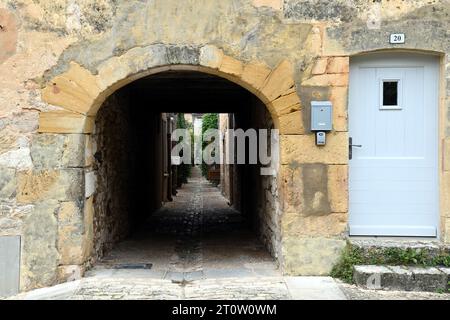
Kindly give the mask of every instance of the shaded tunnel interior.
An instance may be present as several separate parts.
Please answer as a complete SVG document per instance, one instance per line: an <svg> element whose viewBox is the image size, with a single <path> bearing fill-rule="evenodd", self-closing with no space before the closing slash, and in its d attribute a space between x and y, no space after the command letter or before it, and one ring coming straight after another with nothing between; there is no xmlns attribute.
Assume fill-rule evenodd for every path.
<svg viewBox="0 0 450 320"><path fill-rule="evenodd" d="M92 139L95 144L95 164L94 168L97 178L97 190L94 196L94 259L102 258L106 254L118 243L127 238L151 220L152 215L167 204L177 200L178 191L173 190L172 166L170 162L171 134L175 124L174 118L178 113L190 114L217 113L229 115L225 118L227 128L273 129L272 119L266 107L257 97L238 85L220 77L198 72L184 71L168 71L140 79L118 90L107 99L97 114L95 132ZM255 235L271 255L276 258L279 239L278 230L276 176L260 176L260 164L230 165L223 164L221 170L221 182L219 188L231 208L241 215L241 224ZM215 229L205 224L201 234L215 233ZM227 224L227 220L219 223ZM246 146L248 152L248 139Z"/></svg>

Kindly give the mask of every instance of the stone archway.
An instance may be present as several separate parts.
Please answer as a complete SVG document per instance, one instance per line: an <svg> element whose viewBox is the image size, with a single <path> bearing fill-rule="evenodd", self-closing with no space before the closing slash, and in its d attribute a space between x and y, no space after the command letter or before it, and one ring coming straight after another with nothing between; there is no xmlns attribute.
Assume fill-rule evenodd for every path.
<svg viewBox="0 0 450 320"><path fill-rule="evenodd" d="M61 172L66 172L65 167L72 169L77 168L76 176L62 182L61 189L79 188L77 196L55 210L63 213L66 220L58 232L58 247L60 255L57 280L63 281L77 274L82 274L93 252L93 226L94 212L93 199L96 181L92 167L93 163L92 141L91 137L97 112L107 97L122 87L138 79L154 74L170 70L185 70L203 72L225 78L245 88L259 98L267 107L273 119L275 128L279 129L281 134L292 134L301 133L303 129L300 108L300 101L296 91L292 65L286 60L282 61L273 70L261 63L245 63L226 55L219 49L213 46L205 46L197 50L187 47L178 47L157 45L141 48L134 48L118 57L113 57L103 62L95 75L75 62L71 62L67 71L51 79L42 92L43 99L51 105L58 106L59 110L39 113L39 134L59 134L64 136L77 137L77 145L69 141L66 147L79 155L77 164L66 165L62 164ZM281 247L278 255L282 266Z"/></svg>
<svg viewBox="0 0 450 320"><path fill-rule="evenodd" d="M187 70L203 72L220 76L238 84L250 91L265 103L273 118L276 126L282 135L285 130L290 132L295 131L293 118L301 117L300 108L300 102L296 91L292 64L286 60L281 61L273 70L262 63L245 63L225 54L219 49L210 45L197 49L159 45L154 45L146 47L133 48L120 56L115 56L103 62L98 69L98 74L95 75L75 62L71 62L67 71L50 80L42 92L43 100L64 110L40 113L39 132L68 133L91 133L93 126L93 119L102 103L111 93L133 81L152 74L170 70Z"/></svg>

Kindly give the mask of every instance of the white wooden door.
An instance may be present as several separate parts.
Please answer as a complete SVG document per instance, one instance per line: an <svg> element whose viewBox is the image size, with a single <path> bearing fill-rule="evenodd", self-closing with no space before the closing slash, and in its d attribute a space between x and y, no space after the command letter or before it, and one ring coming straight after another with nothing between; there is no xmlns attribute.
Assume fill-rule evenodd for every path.
<svg viewBox="0 0 450 320"><path fill-rule="evenodd" d="M438 216L439 207L438 180L438 57L397 52L396 54L378 54L356 57L351 60L349 98L349 133L353 145L362 145L351 147L352 156L349 162L349 207L350 235L409 236L437 236Z"/></svg>

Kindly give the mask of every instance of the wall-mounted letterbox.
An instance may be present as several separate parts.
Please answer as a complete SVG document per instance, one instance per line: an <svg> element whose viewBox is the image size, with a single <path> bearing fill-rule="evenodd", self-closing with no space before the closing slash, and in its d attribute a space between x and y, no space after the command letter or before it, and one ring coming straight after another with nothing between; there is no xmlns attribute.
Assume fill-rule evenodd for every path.
<svg viewBox="0 0 450 320"><path fill-rule="evenodd" d="M311 131L332 131L332 105L330 101L311 101Z"/></svg>

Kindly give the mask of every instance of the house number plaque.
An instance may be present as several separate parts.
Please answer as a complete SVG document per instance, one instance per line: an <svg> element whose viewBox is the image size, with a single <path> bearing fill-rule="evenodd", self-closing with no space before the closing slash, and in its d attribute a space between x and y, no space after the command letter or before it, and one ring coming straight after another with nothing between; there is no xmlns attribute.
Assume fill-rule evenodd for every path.
<svg viewBox="0 0 450 320"><path fill-rule="evenodd" d="M405 43L405 34L403 33L397 33L393 34L390 34L390 43L393 44L401 44Z"/></svg>

